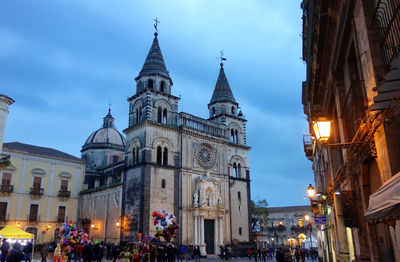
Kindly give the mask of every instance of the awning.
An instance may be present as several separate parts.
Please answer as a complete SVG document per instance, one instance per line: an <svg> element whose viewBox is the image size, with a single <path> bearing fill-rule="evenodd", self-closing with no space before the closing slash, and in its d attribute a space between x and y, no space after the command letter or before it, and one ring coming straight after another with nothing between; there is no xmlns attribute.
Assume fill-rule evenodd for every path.
<svg viewBox="0 0 400 262"><path fill-rule="evenodd" d="M368 223L391 219L396 219L400 217L400 172L394 176L383 184L376 192L370 195L369 202L369 206L365 214L365 218Z"/></svg>
<svg viewBox="0 0 400 262"><path fill-rule="evenodd" d="M20 229L14 225L7 225L1 230L0 231L0 235L4 238L8 238L25 239L33 239L34 237L34 235L26 232Z"/></svg>

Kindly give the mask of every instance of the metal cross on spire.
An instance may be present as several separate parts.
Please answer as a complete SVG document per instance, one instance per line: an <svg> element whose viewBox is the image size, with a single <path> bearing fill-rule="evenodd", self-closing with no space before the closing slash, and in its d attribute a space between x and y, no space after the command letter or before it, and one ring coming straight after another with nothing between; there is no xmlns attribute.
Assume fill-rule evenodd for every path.
<svg viewBox="0 0 400 262"><path fill-rule="evenodd" d="M226 61L227 60L224 56L223 50L220 51L220 56L215 58L219 60L220 60L220 65L222 66L223 65L223 61Z"/></svg>
<svg viewBox="0 0 400 262"><path fill-rule="evenodd" d="M109 106L109 114L111 110L111 101L110 99Z"/></svg>
<svg viewBox="0 0 400 262"><path fill-rule="evenodd" d="M158 21L157 17L154 19L153 19L155 22L154 27L156 31L157 34L158 32L158 23L160 23L160 21Z"/></svg>

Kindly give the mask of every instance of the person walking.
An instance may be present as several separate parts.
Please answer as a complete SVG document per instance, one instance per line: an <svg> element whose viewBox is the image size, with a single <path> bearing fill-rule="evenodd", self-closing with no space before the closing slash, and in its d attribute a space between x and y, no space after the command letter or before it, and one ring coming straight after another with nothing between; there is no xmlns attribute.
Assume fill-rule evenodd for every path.
<svg viewBox="0 0 400 262"><path fill-rule="evenodd" d="M3 242L0 249L1 249L2 256L1 257L1 262L5 262L8 255L8 254L10 247L9 243L7 242L7 238L6 240L4 237Z"/></svg>
<svg viewBox="0 0 400 262"><path fill-rule="evenodd" d="M23 251L25 255L25 261L28 262L28 261L31 262L32 247L32 243L28 241L28 242L25 246L23 250Z"/></svg>
<svg viewBox="0 0 400 262"><path fill-rule="evenodd" d="M79 243L75 245L74 250L74 256L75 262L81 262L82 255L83 251L83 246Z"/></svg>
<svg viewBox="0 0 400 262"><path fill-rule="evenodd" d="M12 249L9 254L7 258L7 262L21 262L24 257L24 255L20 249L21 249L21 244L19 242L15 242Z"/></svg>
<svg viewBox="0 0 400 262"><path fill-rule="evenodd" d="M42 248L40 253L41 255L41 262L46 262L46 261L49 251L47 244L44 244Z"/></svg>
<svg viewBox="0 0 400 262"><path fill-rule="evenodd" d="M118 244L113 244L111 248L113 262L117 262L116 261L119 256L120 251L118 246L116 245Z"/></svg>

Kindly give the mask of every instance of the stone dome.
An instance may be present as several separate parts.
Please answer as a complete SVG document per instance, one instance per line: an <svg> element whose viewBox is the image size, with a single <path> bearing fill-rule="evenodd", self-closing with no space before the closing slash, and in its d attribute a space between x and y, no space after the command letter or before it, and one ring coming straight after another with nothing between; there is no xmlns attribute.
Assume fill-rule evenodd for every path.
<svg viewBox="0 0 400 262"><path fill-rule="evenodd" d="M95 147L96 148L104 148L115 147L119 149L125 149L126 140L120 132L114 128L114 119L111 114L109 109L108 113L103 119L103 127L97 130L90 135L83 146L83 150Z"/></svg>

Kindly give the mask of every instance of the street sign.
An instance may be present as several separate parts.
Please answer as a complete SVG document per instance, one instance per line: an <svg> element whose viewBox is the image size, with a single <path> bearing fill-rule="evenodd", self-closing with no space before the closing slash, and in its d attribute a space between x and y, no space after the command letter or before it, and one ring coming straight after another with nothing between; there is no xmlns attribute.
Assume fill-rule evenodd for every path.
<svg viewBox="0 0 400 262"><path fill-rule="evenodd" d="M326 217L324 216L317 216L314 218L315 224L323 225L326 225Z"/></svg>

